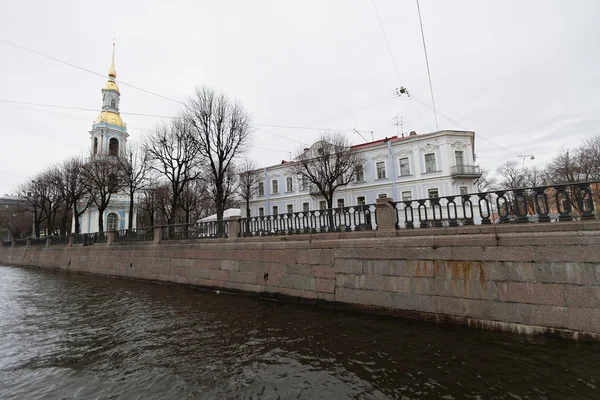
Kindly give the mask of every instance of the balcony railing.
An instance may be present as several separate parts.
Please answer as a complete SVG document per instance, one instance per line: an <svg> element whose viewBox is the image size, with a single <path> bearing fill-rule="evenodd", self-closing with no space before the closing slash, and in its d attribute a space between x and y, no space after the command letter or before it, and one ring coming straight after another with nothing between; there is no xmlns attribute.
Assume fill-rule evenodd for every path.
<svg viewBox="0 0 600 400"><path fill-rule="evenodd" d="M454 177L480 177L481 175L480 167L477 165L456 165L451 167L451 175Z"/></svg>

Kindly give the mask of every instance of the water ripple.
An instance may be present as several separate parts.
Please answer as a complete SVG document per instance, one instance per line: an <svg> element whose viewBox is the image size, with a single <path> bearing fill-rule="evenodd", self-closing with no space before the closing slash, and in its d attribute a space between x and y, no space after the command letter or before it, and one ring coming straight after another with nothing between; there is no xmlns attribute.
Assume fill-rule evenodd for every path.
<svg viewBox="0 0 600 400"><path fill-rule="evenodd" d="M425 399L430 398L455 399L600 399L600 345L469 330L465 328L266 301L251 297L217 294L181 287L31 269L0 267L0 398L5 399L162 399L167 398L320 399Z"/></svg>

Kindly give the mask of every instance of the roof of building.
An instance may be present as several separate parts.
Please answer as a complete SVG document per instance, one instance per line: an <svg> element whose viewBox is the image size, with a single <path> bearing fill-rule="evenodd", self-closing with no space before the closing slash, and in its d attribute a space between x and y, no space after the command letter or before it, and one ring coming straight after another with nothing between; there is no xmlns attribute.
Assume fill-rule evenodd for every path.
<svg viewBox="0 0 600 400"><path fill-rule="evenodd" d="M223 217L224 221L225 220L237 217L241 217L241 209L237 208L229 208L231 209L224 210ZM217 213L199 220L198 222L209 222L216 221L217 219Z"/></svg>

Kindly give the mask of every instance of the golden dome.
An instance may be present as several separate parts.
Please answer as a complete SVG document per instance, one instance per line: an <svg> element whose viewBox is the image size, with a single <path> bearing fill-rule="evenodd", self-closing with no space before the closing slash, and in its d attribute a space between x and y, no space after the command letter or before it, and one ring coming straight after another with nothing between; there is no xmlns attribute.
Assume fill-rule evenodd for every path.
<svg viewBox="0 0 600 400"><path fill-rule="evenodd" d="M119 92L119 89L117 85L114 81L110 80L106 83L106 84L104 88L106 90L114 90L118 92Z"/></svg>
<svg viewBox="0 0 600 400"><path fill-rule="evenodd" d="M124 127L124 123L119 115L113 112L109 111L102 111L96 120L96 123L105 123L115 125L120 127Z"/></svg>

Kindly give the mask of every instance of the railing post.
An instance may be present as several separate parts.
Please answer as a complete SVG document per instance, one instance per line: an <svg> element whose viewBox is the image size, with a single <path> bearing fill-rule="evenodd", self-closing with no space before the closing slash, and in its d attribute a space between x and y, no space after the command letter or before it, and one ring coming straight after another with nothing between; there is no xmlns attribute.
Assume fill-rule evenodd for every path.
<svg viewBox="0 0 600 400"><path fill-rule="evenodd" d="M4 247L4 241L2 240L0 240L0 249Z"/></svg>
<svg viewBox="0 0 600 400"><path fill-rule="evenodd" d="M241 220L238 218L228 220L229 224L228 240L233 241L237 241L241 231Z"/></svg>
<svg viewBox="0 0 600 400"><path fill-rule="evenodd" d="M378 198L376 201L376 208L375 210L377 222L377 236L395 236L396 232L396 213L395 209L392 204L393 199L388 197L386 198Z"/></svg>
<svg viewBox="0 0 600 400"><path fill-rule="evenodd" d="M72 247L74 243L74 241L75 233L74 235L73 233L69 235L68 246L68 247Z"/></svg>
<svg viewBox="0 0 600 400"><path fill-rule="evenodd" d="M26 247L29 248L31 247L31 238L28 238L26 241Z"/></svg>
<svg viewBox="0 0 600 400"><path fill-rule="evenodd" d="M115 241L115 231L111 231L107 232L107 245L112 245Z"/></svg>
<svg viewBox="0 0 600 400"><path fill-rule="evenodd" d="M153 244L160 244L162 240L163 234L163 227L161 226L156 226L155 225L154 230Z"/></svg>
<svg viewBox="0 0 600 400"><path fill-rule="evenodd" d="M52 239L51 237L47 237L46 240L46 247L50 247L52 243Z"/></svg>
<svg viewBox="0 0 600 400"><path fill-rule="evenodd" d="M11 242L11 248L15 248L16 246L16 239L13 238Z"/></svg>

